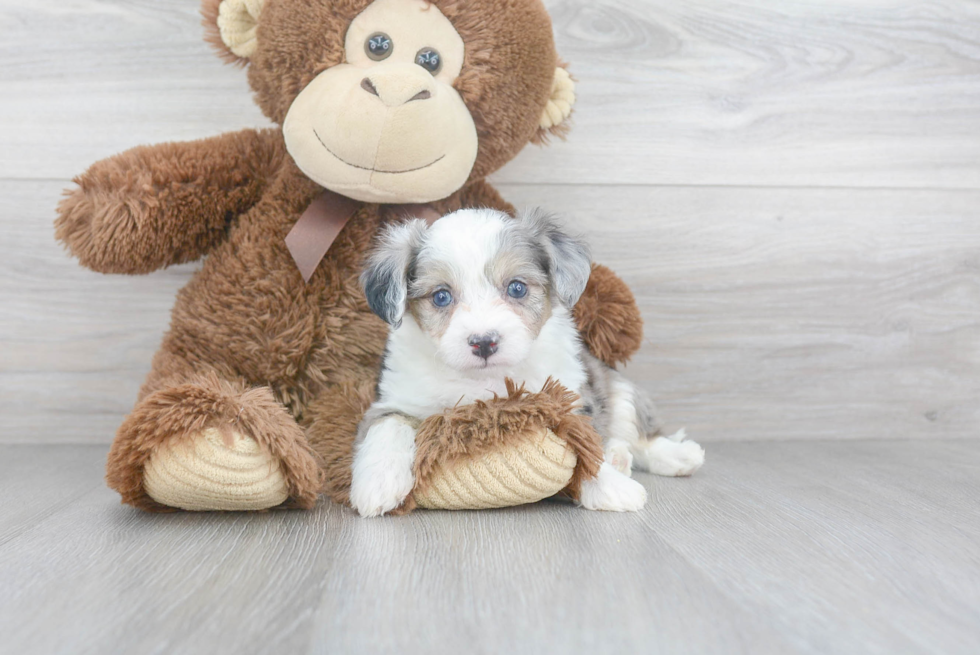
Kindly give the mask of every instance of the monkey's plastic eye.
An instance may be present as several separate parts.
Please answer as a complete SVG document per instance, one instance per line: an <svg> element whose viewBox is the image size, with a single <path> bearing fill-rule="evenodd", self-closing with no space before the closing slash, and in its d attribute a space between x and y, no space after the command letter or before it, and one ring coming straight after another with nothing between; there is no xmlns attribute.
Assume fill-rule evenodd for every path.
<svg viewBox="0 0 980 655"><path fill-rule="evenodd" d="M427 47L422 49L416 54L415 63L429 71L430 73L435 74L441 67L441 56L435 49Z"/></svg>
<svg viewBox="0 0 980 655"><path fill-rule="evenodd" d="M452 294L448 290L442 289L434 293L432 297L433 304L439 307L447 307L453 300Z"/></svg>
<svg viewBox="0 0 980 655"><path fill-rule="evenodd" d="M522 282L515 280L509 283L507 291L508 295L513 298L518 299L525 297L527 293L527 286Z"/></svg>
<svg viewBox="0 0 980 655"><path fill-rule="evenodd" d="M378 61L385 59L393 52L393 43L391 39L388 35L379 32L370 36L365 43L365 51L368 57L373 60Z"/></svg>

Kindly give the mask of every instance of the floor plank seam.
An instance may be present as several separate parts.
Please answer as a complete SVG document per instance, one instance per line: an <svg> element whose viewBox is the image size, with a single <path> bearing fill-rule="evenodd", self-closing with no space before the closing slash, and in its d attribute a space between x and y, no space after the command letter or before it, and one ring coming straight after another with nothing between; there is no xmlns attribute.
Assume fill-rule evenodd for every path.
<svg viewBox="0 0 980 655"><path fill-rule="evenodd" d="M41 512L36 515L37 519L30 524L26 524L22 527L14 530L9 534L0 539L0 549L1 549L36 530L49 520L61 514L92 494L101 491L102 485L101 480L99 484L94 484L87 490L77 494L64 501L51 505L48 509Z"/></svg>

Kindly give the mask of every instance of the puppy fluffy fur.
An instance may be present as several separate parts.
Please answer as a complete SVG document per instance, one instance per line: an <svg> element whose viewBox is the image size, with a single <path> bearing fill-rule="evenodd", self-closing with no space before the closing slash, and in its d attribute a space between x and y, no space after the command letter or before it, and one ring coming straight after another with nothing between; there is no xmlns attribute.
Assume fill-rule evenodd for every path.
<svg viewBox="0 0 980 655"><path fill-rule="evenodd" d="M592 268L586 244L564 233L555 222L539 212L529 212L515 220L500 212L486 209L457 211L429 227L418 219L387 230L361 279L371 309L391 326L375 401L359 426L352 473L351 502L363 516L376 516L399 508L413 489L416 433L423 420L448 408L508 395L508 379L534 392L543 389L551 378L579 395L575 411L590 417L603 440L605 460L595 477L582 481L579 502L590 510L638 511L647 500L643 486L629 478L632 465L663 475L689 475L703 463L703 451L695 442L683 441L683 432L673 437L659 437L652 404L632 383L589 353L578 334L571 310L585 289Z"/></svg>

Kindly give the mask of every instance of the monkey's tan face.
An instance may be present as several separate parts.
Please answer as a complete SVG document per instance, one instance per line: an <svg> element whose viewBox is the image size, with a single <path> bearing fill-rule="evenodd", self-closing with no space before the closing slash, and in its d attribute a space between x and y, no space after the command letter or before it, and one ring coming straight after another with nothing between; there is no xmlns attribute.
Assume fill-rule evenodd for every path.
<svg viewBox="0 0 980 655"><path fill-rule="evenodd" d="M465 184L476 159L479 140L471 114L452 85L463 67L464 45L458 33L436 6L420 0L376 0L352 21L345 38L345 63L329 68L314 79L292 103L282 126L287 149L300 169L315 182L338 193L366 202L430 202L450 195Z"/></svg>

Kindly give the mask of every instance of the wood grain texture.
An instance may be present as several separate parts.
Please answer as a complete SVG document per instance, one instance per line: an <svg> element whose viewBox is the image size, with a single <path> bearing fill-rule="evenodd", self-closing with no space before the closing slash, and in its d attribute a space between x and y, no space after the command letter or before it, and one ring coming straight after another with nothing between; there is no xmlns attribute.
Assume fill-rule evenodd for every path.
<svg viewBox="0 0 980 655"><path fill-rule="evenodd" d="M33 443L44 440L109 443L124 415L131 409L152 357L169 322L169 313L177 289L187 282L194 265L178 267L147 277L106 276L82 269L53 239L54 208L66 183L61 181L0 182L0 227L3 231L0 262L0 385L0 443Z"/></svg>
<svg viewBox="0 0 980 655"><path fill-rule="evenodd" d="M556 212L592 242L596 259L615 268L637 293L646 320L646 343L626 372L656 398L668 423L706 440L935 438L980 436L980 225L980 192L967 191L520 186L502 185L503 194L520 205L542 205ZM133 401L164 330L175 291L188 280L194 264L143 277L104 276L82 270L52 241L51 214L63 182L0 182L0 227L5 235L0 282L0 443L75 442L108 443Z"/></svg>
<svg viewBox="0 0 980 655"><path fill-rule="evenodd" d="M651 504L638 514L593 513L556 502L506 510L452 513L420 511L406 517L365 520L328 503L311 512L153 516L120 506L110 490L79 487L74 481L99 478L105 447L0 446L0 462L16 461L19 478L0 477L0 493L11 499L60 494L73 500L53 512L38 507L30 517L0 514L0 534L8 534L11 520L22 527L0 546L0 653L294 652L299 653L640 653L811 654L835 653L972 654L980 637L980 505L980 441L911 441L710 444L706 468L689 480L639 476L651 494Z"/></svg>
<svg viewBox="0 0 980 655"><path fill-rule="evenodd" d="M40 450L29 447L3 447L0 451L0 490L3 500L0 504L0 547L54 514L67 509L80 497L105 486L98 472L105 459L104 449L86 446L74 445Z"/></svg>
<svg viewBox="0 0 980 655"><path fill-rule="evenodd" d="M503 188L507 197L520 205L540 204L566 217L567 224L582 231L593 245L595 258L613 267L635 290L646 321L646 344L625 371L656 399L667 422L708 440L979 437L980 424L980 196L975 192L878 190L520 186Z"/></svg>
<svg viewBox="0 0 980 655"><path fill-rule="evenodd" d="M531 147L497 177L510 182L918 187L980 188L980 4L963 0L785 1L550 0L559 48L579 81L574 130L568 143L541 150ZM137 144L202 137L266 122L250 99L244 72L221 64L203 42L197 0L77 0L69 4L59 0L0 0L0 22L5 34L0 51L0 178L68 178L83 171L91 162Z"/></svg>
<svg viewBox="0 0 980 655"><path fill-rule="evenodd" d="M556 0L550 3L561 51L580 80L575 126L568 142L550 152L530 151L501 176L508 181L707 185L979 188L980 139L974 126L980 124L980 4L959 0L921 3L904 0L780 0L698 0L690 3L671 0Z"/></svg>

